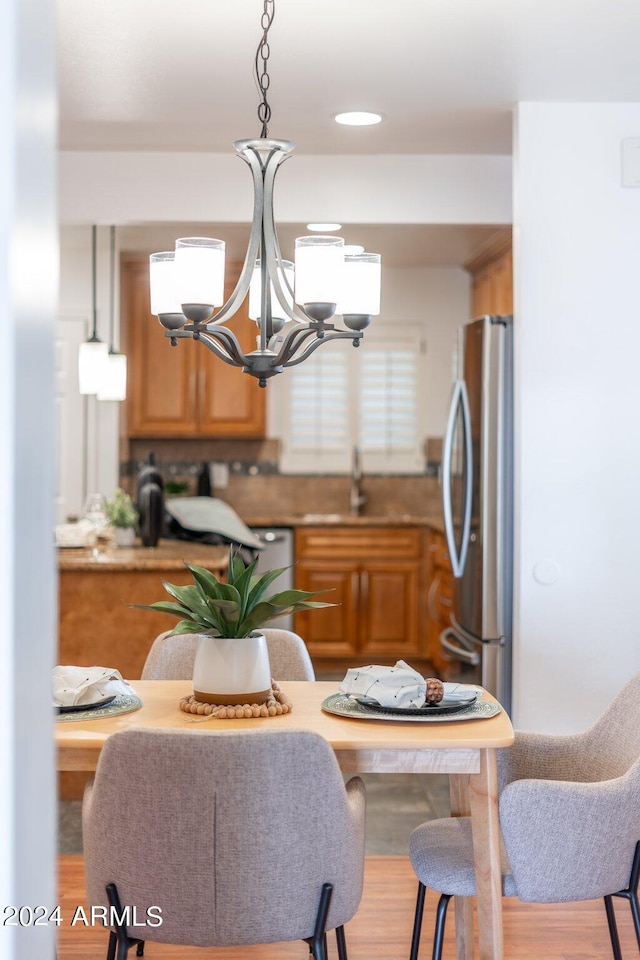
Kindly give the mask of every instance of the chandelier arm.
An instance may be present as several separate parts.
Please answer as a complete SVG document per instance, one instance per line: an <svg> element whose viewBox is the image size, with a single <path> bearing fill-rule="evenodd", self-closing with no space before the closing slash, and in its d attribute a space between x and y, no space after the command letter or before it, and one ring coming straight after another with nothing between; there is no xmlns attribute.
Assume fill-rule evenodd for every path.
<svg viewBox="0 0 640 960"><path fill-rule="evenodd" d="M207 323L206 329L210 330L235 314L244 300L249 290L252 274L259 250L262 228L262 218L264 203L264 190L262 165L259 157L254 151L242 150L239 154L251 169L254 185L254 207L253 218L249 242L243 266L235 288L226 302L220 309Z"/></svg>
<svg viewBox="0 0 640 960"><path fill-rule="evenodd" d="M310 319L296 303L293 298L294 293L286 277L282 263L282 258L275 223L273 205L274 183L276 174L280 163L287 159L289 155L277 157L275 163L271 163L271 155L265 165L264 178L264 207L263 226L265 241L262 252L267 264L267 270L279 303L289 318L297 322L307 323ZM291 295L293 306L289 305L284 293L282 283L283 277L288 293Z"/></svg>
<svg viewBox="0 0 640 960"><path fill-rule="evenodd" d="M281 364L289 360L300 348L303 342L312 336L317 336L317 331L308 325L304 327L298 325L286 334L279 352L278 353L278 364Z"/></svg>
<svg viewBox="0 0 640 960"><path fill-rule="evenodd" d="M234 333L225 327L218 327L211 331L199 333L198 340L202 343L217 356L229 364L235 366L245 366L247 363L247 358L240 348L239 343Z"/></svg>
<svg viewBox="0 0 640 960"><path fill-rule="evenodd" d="M363 335L361 331L354 332L342 331L327 332L323 338L318 338L310 343L306 347L298 356L286 361L280 361L281 367L288 367L296 365L302 362L324 343L330 340L339 339L352 339L354 346L359 345L359 341Z"/></svg>

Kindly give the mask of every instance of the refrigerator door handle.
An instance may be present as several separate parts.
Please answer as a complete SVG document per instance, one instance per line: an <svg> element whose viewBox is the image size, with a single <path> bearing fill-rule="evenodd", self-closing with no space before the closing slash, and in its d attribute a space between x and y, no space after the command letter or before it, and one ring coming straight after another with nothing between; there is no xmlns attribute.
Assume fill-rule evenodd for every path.
<svg viewBox="0 0 640 960"><path fill-rule="evenodd" d="M445 533L454 577L461 578L464 569L469 544L472 502L473 467L470 411L467 391L465 382L459 378L454 384L446 431L443 444L442 467L442 495ZM451 495L451 486L453 451L453 440L457 413L460 406L462 413L465 449L465 464L466 470L461 544L459 555L456 546L453 521L453 513Z"/></svg>
<svg viewBox="0 0 640 960"><path fill-rule="evenodd" d="M456 633L454 629L450 627L444 630L440 635L440 644L443 650L452 655L457 659L472 666L477 666L481 663L481 658L479 653L464 646L464 639ZM450 641L455 640L459 641L457 644Z"/></svg>
<svg viewBox="0 0 640 960"><path fill-rule="evenodd" d="M475 644L479 646L487 645L494 646L505 646L505 638L502 636L495 638L487 638L481 637L459 624L459 623L452 612L451 617L453 628L456 634L460 639L465 641L470 644Z"/></svg>

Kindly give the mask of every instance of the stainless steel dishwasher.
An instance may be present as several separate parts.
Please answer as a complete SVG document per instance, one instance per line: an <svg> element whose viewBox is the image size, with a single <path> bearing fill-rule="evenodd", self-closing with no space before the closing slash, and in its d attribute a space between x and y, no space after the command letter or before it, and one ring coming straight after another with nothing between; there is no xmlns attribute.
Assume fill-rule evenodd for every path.
<svg viewBox="0 0 640 960"><path fill-rule="evenodd" d="M257 528L251 527L252 531L261 541L264 545L264 549L258 555L257 573L262 573L275 568L288 567L282 575L275 580L270 591L279 592L293 588L294 582L292 566L294 560L293 529L281 527ZM264 626L293 630L293 615L290 614L269 622Z"/></svg>

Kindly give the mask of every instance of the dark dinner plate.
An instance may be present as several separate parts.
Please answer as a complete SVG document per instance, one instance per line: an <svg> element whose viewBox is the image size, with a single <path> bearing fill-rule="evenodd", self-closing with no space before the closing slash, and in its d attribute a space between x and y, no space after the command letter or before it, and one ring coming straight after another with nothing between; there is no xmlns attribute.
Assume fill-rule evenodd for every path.
<svg viewBox="0 0 640 960"><path fill-rule="evenodd" d="M405 716L410 715L417 715L427 713L452 713L463 709L473 704L477 698L475 694L464 699L449 699L445 698L437 704L427 704L418 708L412 708L390 707L380 705L378 701L373 698L367 697L356 697L358 703L367 708L380 712Z"/></svg>
<svg viewBox="0 0 640 960"><path fill-rule="evenodd" d="M111 703L116 699L116 694L102 699L94 703L86 704L63 706L58 706L56 710L60 713L67 713L85 711L105 706Z"/></svg>

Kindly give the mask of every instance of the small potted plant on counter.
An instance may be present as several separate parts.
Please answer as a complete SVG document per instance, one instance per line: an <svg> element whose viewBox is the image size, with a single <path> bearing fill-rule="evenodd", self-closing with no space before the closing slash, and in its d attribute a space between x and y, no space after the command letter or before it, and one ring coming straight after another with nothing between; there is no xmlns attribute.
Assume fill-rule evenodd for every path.
<svg viewBox="0 0 640 960"><path fill-rule="evenodd" d="M257 559L246 565L237 549L231 545L226 582L221 582L211 571L185 562L193 580L193 584L181 586L162 581L164 588L174 601L159 601L149 605L131 605L168 614L180 619L172 634L199 634L200 638L193 671L194 695L198 701L217 704L264 703L271 691L271 674L266 639L259 629L280 616L308 609L327 607L335 604L311 600L320 593L291 589L265 597L268 587L288 568L281 568L255 575Z"/></svg>
<svg viewBox="0 0 640 960"><path fill-rule="evenodd" d="M119 487L114 493L113 498L107 501L106 508L106 514L109 522L113 528L113 540L117 546L134 546L139 516L130 496Z"/></svg>

